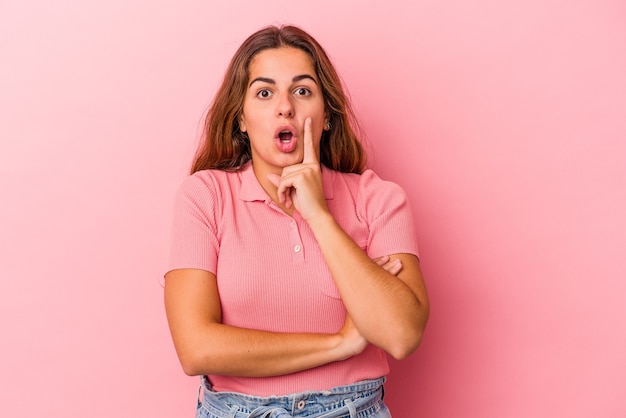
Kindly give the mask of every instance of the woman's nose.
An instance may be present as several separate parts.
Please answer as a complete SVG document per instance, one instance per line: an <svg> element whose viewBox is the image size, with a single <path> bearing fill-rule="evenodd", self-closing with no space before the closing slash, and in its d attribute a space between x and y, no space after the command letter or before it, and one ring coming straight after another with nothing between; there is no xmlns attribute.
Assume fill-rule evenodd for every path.
<svg viewBox="0 0 626 418"><path fill-rule="evenodd" d="M277 112L278 116L285 117L293 117L294 113L293 103L292 105L291 98L287 95L280 96L277 108Z"/></svg>

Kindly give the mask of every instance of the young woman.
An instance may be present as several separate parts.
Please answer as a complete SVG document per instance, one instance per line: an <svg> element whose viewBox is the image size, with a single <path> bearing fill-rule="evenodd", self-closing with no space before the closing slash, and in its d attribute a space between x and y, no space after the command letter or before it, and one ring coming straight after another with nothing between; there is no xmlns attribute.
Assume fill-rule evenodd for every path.
<svg viewBox="0 0 626 418"><path fill-rule="evenodd" d="M182 183L176 202L170 263L165 282L165 307L175 347L185 374L201 376L203 397L198 403L197 417L390 417L383 400L383 383L389 370L386 354L402 360L419 346L429 313L428 299L419 266L411 212L403 189L365 169L365 154L355 134L355 121L340 80L322 47L308 34L295 26L267 27L251 35L236 52L206 118L205 135L192 167L192 175Z"/></svg>

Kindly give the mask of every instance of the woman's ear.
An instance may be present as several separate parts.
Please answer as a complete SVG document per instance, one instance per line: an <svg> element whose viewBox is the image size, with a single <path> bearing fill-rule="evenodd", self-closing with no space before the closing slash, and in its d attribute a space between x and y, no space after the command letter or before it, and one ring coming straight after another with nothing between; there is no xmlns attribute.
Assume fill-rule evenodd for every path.
<svg viewBox="0 0 626 418"><path fill-rule="evenodd" d="M238 119L239 126L240 132L247 132L247 128L245 124L245 122L243 116L240 116Z"/></svg>

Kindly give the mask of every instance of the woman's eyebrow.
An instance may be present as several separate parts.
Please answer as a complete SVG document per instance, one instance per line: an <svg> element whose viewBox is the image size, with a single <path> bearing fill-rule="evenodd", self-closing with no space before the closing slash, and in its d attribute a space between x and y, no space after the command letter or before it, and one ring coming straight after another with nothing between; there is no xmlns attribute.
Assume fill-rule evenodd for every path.
<svg viewBox="0 0 626 418"><path fill-rule="evenodd" d="M264 77L257 77L250 82L249 87L256 82L264 82L270 84L276 84L276 82L272 79Z"/></svg>
<svg viewBox="0 0 626 418"><path fill-rule="evenodd" d="M312 76L308 74L303 74L301 75L295 76L292 80L293 83L300 81L304 79L309 79L316 83L317 85L317 83L316 79Z"/></svg>
<svg viewBox="0 0 626 418"><path fill-rule="evenodd" d="M254 79L249 83L249 87L256 82L263 82L274 85L276 84L276 81L273 79L265 77L258 77ZM314 77L308 74L301 74L303 75L298 75L293 77L291 81L295 83L304 79L309 79L316 83L317 85L317 82Z"/></svg>

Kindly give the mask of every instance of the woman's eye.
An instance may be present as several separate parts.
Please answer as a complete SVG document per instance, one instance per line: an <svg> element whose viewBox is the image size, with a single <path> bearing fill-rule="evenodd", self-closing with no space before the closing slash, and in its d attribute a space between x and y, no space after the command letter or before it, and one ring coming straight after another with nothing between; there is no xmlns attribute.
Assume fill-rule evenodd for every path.
<svg viewBox="0 0 626 418"><path fill-rule="evenodd" d="M302 88L298 88L295 90L295 94L301 96L307 96L311 94L311 92L308 88L300 87Z"/></svg>
<svg viewBox="0 0 626 418"><path fill-rule="evenodd" d="M257 93L257 97L262 98L268 98L270 97L272 93L268 90L264 89L262 90L261 90Z"/></svg>

